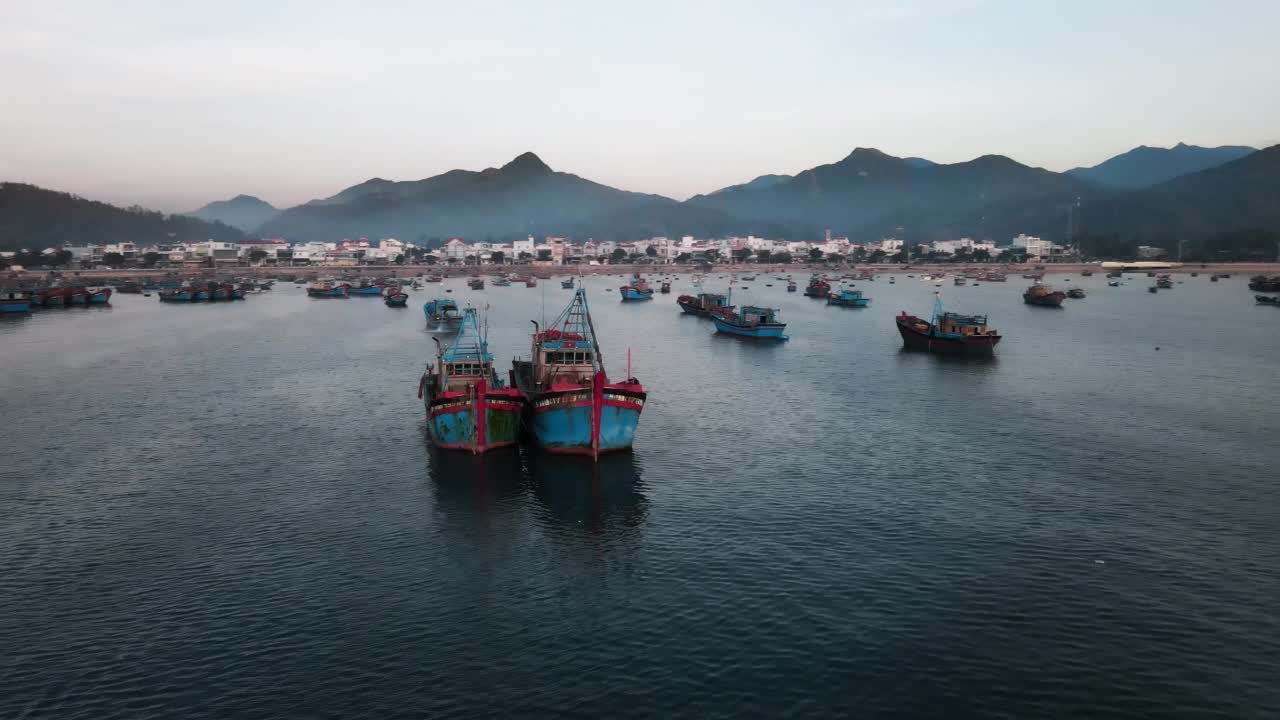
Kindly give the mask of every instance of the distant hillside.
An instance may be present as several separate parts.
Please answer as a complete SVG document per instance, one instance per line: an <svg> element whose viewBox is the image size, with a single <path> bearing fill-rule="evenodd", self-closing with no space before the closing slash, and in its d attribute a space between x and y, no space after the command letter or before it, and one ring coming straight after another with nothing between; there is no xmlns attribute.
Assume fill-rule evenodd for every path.
<svg viewBox="0 0 1280 720"><path fill-rule="evenodd" d="M1090 194L1091 188L1082 181L1042 169L1028 167L1002 156L984 156L968 162L944 165L890 156L876 149L857 148L841 161L804 171L789 179L762 187L745 184L689 199L688 204L724 213L739 232L796 237L819 237L825 228L863 239L894 235L908 240L925 241L969 234L1002 238L1025 232L1061 235L1065 226L1065 207L1077 197Z"/></svg>
<svg viewBox="0 0 1280 720"><path fill-rule="evenodd" d="M241 194L229 200L212 202L199 209L183 214L205 220L221 222L247 233L253 233L264 223L279 213L278 209L257 197Z"/></svg>
<svg viewBox="0 0 1280 720"><path fill-rule="evenodd" d="M262 226L262 233L290 238L327 241L351 237L396 237L413 242L427 238L458 236L473 240L517 238L530 234L625 239L652 235L715 234L727 228L721 212L689 206L661 196L622 191L566 173L554 171L533 153L525 153L501 167L480 171L454 170L422 180L399 182L376 178L343 190L334 196L285 210Z"/></svg>
<svg viewBox="0 0 1280 720"><path fill-rule="evenodd" d="M120 242L135 242L141 244L172 242L192 242L208 240L240 241L244 238L243 232L229 226L180 215L167 215L137 207L123 208L27 184L0 182L0 250L39 249L66 244L78 245Z"/></svg>
<svg viewBox="0 0 1280 720"><path fill-rule="evenodd" d="M756 190L763 189L786 182L792 179L791 175L767 174L758 177L747 183L727 187L711 192L712 195L728 191L743 190Z"/></svg>
<svg viewBox="0 0 1280 720"><path fill-rule="evenodd" d="M1111 158L1096 166L1069 170L1067 174L1112 189L1129 190L1144 189L1186 174L1198 172L1238 159L1255 152L1255 148L1240 146L1224 146L1211 148L1179 144L1172 148L1163 148L1142 146Z"/></svg>

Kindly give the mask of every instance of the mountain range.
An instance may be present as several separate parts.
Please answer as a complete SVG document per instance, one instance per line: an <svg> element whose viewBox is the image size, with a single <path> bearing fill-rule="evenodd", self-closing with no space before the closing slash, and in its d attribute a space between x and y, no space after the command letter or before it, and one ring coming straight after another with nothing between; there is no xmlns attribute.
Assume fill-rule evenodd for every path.
<svg viewBox="0 0 1280 720"><path fill-rule="evenodd" d="M1147 188L1180 176L1215 167L1255 152L1256 148L1241 146L1199 147L1180 143L1172 148L1142 146L1111 158L1093 167L1068 169L1067 174L1112 189L1135 190Z"/></svg>
<svg viewBox="0 0 1280 720"><path fill-rule="evenodd" d="M284 211L247 195L208 205L186 217L119 208L12 182L0 187L0 248L127 239L235 239L246 234L326 241L355 237L395 237L416 242L456 236L474 240L506 240L527 235L563 235L577 238L628 239L651 236L751 234L792 239L820 238L826 229L863 241L891 235L914 242L967 236L1005 240L1022 231L1062 241L1070 226L1077 240L1088 236L1098 249L1123 255L1138 243L1172 246L1181 241L1202 242L1225 233L1255 233L1248 242L1261 247L1280 224L1276 187L1280 186L1280 146L1254 151L1248 148L1199 148L1183 145L1168 149L1138 148L1089 169L1057 173L994 154L951 164L891 156L871 148L857 148L841 160L792 175L770 174L680 202L663 196L624 191L551 169L533 153L524 153L503 166L479 171L455 170L422 180L398 181L375 178ZM1196 169L1165 179L1183 166ZM1118 190L1117 183L1142 187Z"/></svg>

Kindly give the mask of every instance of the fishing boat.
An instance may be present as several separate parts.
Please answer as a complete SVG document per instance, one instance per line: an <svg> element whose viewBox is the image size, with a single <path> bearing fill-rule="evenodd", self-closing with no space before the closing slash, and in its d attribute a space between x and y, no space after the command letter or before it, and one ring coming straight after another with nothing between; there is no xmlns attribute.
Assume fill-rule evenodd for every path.
<svg viewBox="0 0 1280 720"><path fill-rule="evenodd" d="M1210 276L1210 281L1213 282L1218 282L1220 277L1216 274L1214 274Z"/></svg>
<svg viewBox="0 0 1280 720"><path fill-rule="evenodd" d="M986 315L964 315L943 311L940 296L936 296L932 317L928 320L903 312L896 318L896 323L904 344L904 349L950 355L981 357L990 357L1002 337L995 331L988 328Z"/></svg>
<svg viewBox="0 0 1280 720"><path fill-rule="evenodd" d="M1280 292L1280 276L1266 277L1268 276L1259 275L1251 278L1248 285L1249 290L1257 292ZM1229 277L1229 275L1224 274L1219 277Z"/></svg>
<svg viewBox="0 0 1280 720"><path fill-rule="evenodd" d="M476 454L503 447L514 446L519 440L525 397L518 389L505 387L494 368L494 357L488 350L486 333L481 329L475 308L468 307L461 315L459 333L447 349L438 349L436 362L429 366L420 379L417 396L423 400L427 418L428 433L434 445L441 448L464 450Z"/></svg>
<svg viewBox="0 0 1280 720"><path fill-rule="evenodd" d="M436 298L424 304L423 310L429 324L440 330L456 330L462 325L463 317L455 300L448 298Z"/></svg>
<svg viewBox="0 0 1280 720"><path fill-rule="evenodd" d="M100 287L102 288L91 289L87 290L87 304L109 304L111 296L113 292L112 288L108 287Z"/></svg>
<svg viewBox="0 0 1280 720"><path fill-rule="evenodd" d="M732 310L733 306L729 302L729 295L714 293L700 293L695 296L682 295L677 298L677 303L684 313L701 317L711 317L713 312L724 309Z"/></svg>
<svg viewBox="0 0 1280 720"><path fill-rule="evenodd" d="M158 291L158 298L161 302L182 303L189 303L194 301L195 295L194 289L189 286L184 286L176 289L164 289Z"/></svg>
<svg viewBox="0 0 1280 720"><path fill-rule="evenodd" d="M307 286L306 290L308 297L321 298L344 298L348 297L348 286L345 284L337 284L331 281L320 281Z"/></svg>
<svg viewBox="0 0 1280 720"><path fill-rule="evenodd" d="M843 307L848 307L863 308L868 306L870 302L870 298L864 297L862 291L840 288L827 297L827 304Z"/></svg>
<svg viewBox="0 0 1280 720"><path fill-rule="evenodd" d="M1108 282L1108 286L1113 287L1117 287L1121 285L1121 282L1118 280L1109 280Z"/></svg>
<svg viewBox="0 0 1280 720"><path fill-rule="evenodd" d="M130 280L121 283L116 289L117 292L124 294L140 294L144 291L142 285L136 281Z"/></svg>
<svg viewBox="0 0 1280 720"><path fill-rule="evenodd" d="M398 288L388 288L386 295L384 297L384 304L389 307L400 308L406 308L409 297L409 294Z"/></svg>
<svg viewBox="0 0 1280 720"><path fill-rule="evenodd" d="M1066 298L1066 294L1060 291L1056 291L1048 286L1038 283L1029 287L1023 294L1024 302L1029 305L1043 306L1048 307L1061 307L1062 302Z"/></svg>
<svg viewBox="0 0 1280 720"><path fill-rule="evenodd" d="M483 290L485 286L485 281L481 278L473 278L468 280L468 285L470 289L475 290Z"/></svg>
<svg viewBox="0 0 1280 720"><path fill-rule="evenodd" d="M804 292L805 296L813 298L826 298L830 295L831 288L830 284L815 274L811 278Z"/></svg>
<svg viewBox="0 0 1280 720"><path fill-rule="evenodd" d="M1280 298L1271 296L1257 295L1255 299L1256 304L1259 304L1275 306L1280 306Z"/></svg>
<svg viewBox="0 0 1280 720"><path fill-rule="evenodd" d="M1161 289L1170 289L1174 286L1171 278L1166 275L1162 277L1157 277L1156 286Z"/></svg>
<svg viewBox="0 0 1280 720"><path fill-rule="evenodd" d="M1148 292L1153 294L1158 292L1158 286L1154 285L1148 287Z"/></svg>
<svg viewBox="0 0 1280 720"><path fill-rule="evenodd" d="M663 281L660 286L660 294L669 294L671 291L671 281Z"/></svg>
<svg viewBox="0 0 1280 720"><path fill-rule="evenodd" d="M512 283L510 279L504 275L501 275L494 278L490 281L493 286L503 287L510 286Z"/></svg>
<svg viewBox="0 0 1280 720"><path fill-rule="evenodd" d="M786 288L787 292L797 292L797 284L793 281L789 281Z"/></svg>
<svg viewBox="0 0 1280 720"><path fill-rule="evenodd" d="M531 276L525 279L525 287L528 288L536 287L538 283L537 282L537 277Z"/></svg>
<svg viewBox="0 0 1280 720"><path fill-rule="evenodd" d="M619 288L620 296L622 302L630 302L652 300L654 291L642 282L623 286Z"/></svg>
<svg viewBox="0 0 1280 720"><path fill-rule="evenodd" d="M439 283L443 282L443 276L436 274L430 274L432 275L427 275L424 279L425 282L430 283Z"/></svg>
<svg viewBox="0 0 1280 720"><path fill-rule="evenodd" d="M4 291L0 293L0 314L6 314L25 313L30 312L32 305L32 296L26 292L14 291Z"/></svg>
<svg viewBox="0 0 1280 720"><path fill-rule="evenodd" d="M1082 277L1089 277L1093 275L1093 271L1089 270L1082 270L1080 274L1081 274Z"/></svg>
<svg viewBox="0 0 1280 720"><path fill-rule="evenodd" d="M953 286L963 286L967 284L967 280L963 275L959 275L953 278Z"/></svg>
<svg viewBox="0 0 1280 720"><path fill-rule="evenodd" d="M562 289L573 289L575 286L575 280L571 277L561 281Z"/></svg>
<svg viewBox="0 0 1280 720"><path fill-rule="evenodd" d="M528 434L538 446L553 453L586 455L596 458L602 453L630 449L647 394L643 385L630 375L630 360L628 354L628 377L624 382L611 383L607 376L602 355L589 311L585 289L577 287L571 302L557 318L543 330L535 321L530 360L513 360L512 385L521 391L526 399L524 425Z"/></svg>
<svg viewBox="0 0 1280 720"><path fill-rule="evenodd" d="M53 288L49 288L40 291L32 297L40 299L38 303L32 303L43 307L66 307L68 303L65 294L58 289Z"/></svg>
<svg viewBox="0 0 1280 720"><path fill-rule="evenodd" d="M1066 293L1066 297L1074 299L1082 299L1086 297L1085 291L1080 288L1070 288Z"/></svg>
<svg viewBox="0 0 1280 720"><path fill-rule="evenodd" d="M382 296L384 293L384 285L377 283L372 283L367 280L361 280L355 286L351 286L348 290L348 295L355 296Z"/></svg>
<svg viewBox="0 0 1280 720"><path fill-rule="evenodd" d="M774 340L788 340L784 333L787 323L780 322L777 317L779 310L754 306L743 306L738 312L728 309L720 309L712 315L715 325L716 331L743 338Z"/></svg>

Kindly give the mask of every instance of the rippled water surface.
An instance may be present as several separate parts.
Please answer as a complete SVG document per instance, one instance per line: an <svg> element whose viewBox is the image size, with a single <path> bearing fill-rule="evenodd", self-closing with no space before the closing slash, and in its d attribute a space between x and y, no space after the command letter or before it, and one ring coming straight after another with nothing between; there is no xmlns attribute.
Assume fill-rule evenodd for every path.
<svg viewBox="0 0 1280 720"><path fill-rule="evenodd" d="M1090 294L1059 312L1022 305L1022 282L942 289L953 310L987 313L1006 337L994 362L967 363L903 353L891 318L900 310L928 313L934 286L902 277L865 284L872 310L834 309L758 280L734 297L782 308L792 341L762 346L713 335L709 322L679 315L672 294L646 304L619 304L613 277L587 281L610 374L623 377L630 347L634 372L651 390L633 453L592 463L512 451L479 458L433 452L425 438L416 380L434 347L419 307L439 286L415 294L410 310L390 310L375 299L311 300L290 284L238 304L166 306L151 298L117 295L112 308L48 311L0 323L0 718L742 717L755 716L1165 718L1280 717L1280 372L1280 310L1254 306L1241 278L1212 284L1202 276L1152 296L1143 277L1110 289L1099 275L1079 282ZM503 362L528 349L529 320L554 315L569 298L556 282L472 292L455 279L453 296L489 308L492 347Z"/></svg>

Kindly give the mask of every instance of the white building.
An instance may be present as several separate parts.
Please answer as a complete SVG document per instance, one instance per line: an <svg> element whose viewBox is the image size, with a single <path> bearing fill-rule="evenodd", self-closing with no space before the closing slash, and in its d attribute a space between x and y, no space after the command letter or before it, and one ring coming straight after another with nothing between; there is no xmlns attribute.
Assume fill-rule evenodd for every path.
<svg viewBox="0 0 1280 720"><path fill-rule="evenodd" d="M1055 251L1061 251L1062 247L1041 238L1024 234L1020 234L1012 239L1012 245L1023 250L1029 260L1039 260L1052 257Z"/></svg>

